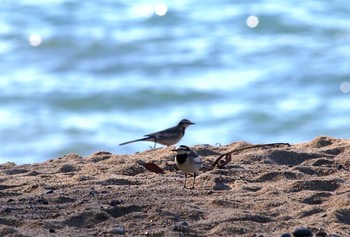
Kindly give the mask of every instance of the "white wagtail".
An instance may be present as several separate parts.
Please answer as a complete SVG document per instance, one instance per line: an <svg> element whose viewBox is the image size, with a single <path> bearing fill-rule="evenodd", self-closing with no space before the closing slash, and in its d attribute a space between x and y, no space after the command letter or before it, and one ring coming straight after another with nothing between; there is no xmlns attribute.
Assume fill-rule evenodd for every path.
<svg viewBox="0 0 350 237"><path fill-rule="evenodd" d="M192 173L194 178L192 188L194 188L195 183L196 173L201 167L202 166L202 162L200 156L188 147L184 145L179 145L181 146L177 146L175 149L171 150L177 153L175 157L175 161L177 166L181 171L185 172L185 177L184 188L186 188L187 173Z"/></svg>
<svg viewBox="0 0 350 237"><path fill-rule="evenodd" d="M187 119L182 119L176 126L157 132L146 135L145 136L144 138L139 139L126 142L119 144L120 146L123 145L135 142L142 141L150 141L155 143L154 148L156 147L156 143L158 143L164 145L169 146L173 145L177 143L181 140L185 133L185 129L189 126L194 124L196 124Z"/></svg>

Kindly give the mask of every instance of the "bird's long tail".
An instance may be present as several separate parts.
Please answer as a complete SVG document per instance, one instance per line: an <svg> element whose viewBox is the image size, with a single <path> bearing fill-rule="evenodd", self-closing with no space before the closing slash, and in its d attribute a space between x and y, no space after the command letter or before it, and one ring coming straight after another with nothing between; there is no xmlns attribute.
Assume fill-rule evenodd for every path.
<svg viewBox="0 0 350 237"><path fill-rule="evenodd" d="M138 139L126 142L119 144L119 146L125 145L131 143L141 141L155 141L154 138L150 137L146 137L144 138Z"/></svg>

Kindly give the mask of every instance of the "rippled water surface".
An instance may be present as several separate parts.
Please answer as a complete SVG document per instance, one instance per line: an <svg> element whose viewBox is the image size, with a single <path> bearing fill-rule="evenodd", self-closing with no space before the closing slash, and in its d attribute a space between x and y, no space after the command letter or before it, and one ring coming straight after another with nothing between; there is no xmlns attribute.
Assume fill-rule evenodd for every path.
<svg viewBox="0 0 350 237"><path fill-rule="evenodd" d="M175 125L181 118L188 118L197 124L189 128L180 144L225 144L241 140L254 143L277 142L300 142L311 139L318 135L349 137L350 133L350 76L350 6L347 1L228 1L224 0L214 1L75 1L63 0L41 1L23 0L19 1L4 1L0 6L0 137L2 145L0 152L0 162L12 161L19 164L37 162L71 153L78 153L83 156L99 150L104 150L120 154L146 150L153 144L142 142L119 147L119 143L141 137L145 134Z"/></svg>

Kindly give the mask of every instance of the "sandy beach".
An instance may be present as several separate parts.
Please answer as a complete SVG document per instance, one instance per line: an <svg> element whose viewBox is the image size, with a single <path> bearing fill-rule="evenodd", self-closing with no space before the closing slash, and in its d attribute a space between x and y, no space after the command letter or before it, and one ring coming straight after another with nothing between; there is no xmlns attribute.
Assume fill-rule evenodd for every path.
<svg viewBox="0 0 350 237"><path fill-rule="evenodd" d="M246 142L237 142L221 146L199 145L192 147L203 158L204 166L198 173L195 189L183 189L184 174L175 168L174 155L171 147L155 149L129 155L116 155L106 151L98 151L86 157L82 157L78 154L70 154L40 163L19 165L10 162L0 165L0 236L163 236L280 236L284 233L292 233L296 228L307 227L315 234L323 230L330 236L350 236L350 140L319 136L308 142L297 144L259 147L233 152L228 163L222 162L220 166L211 167L215 160L222 154L252 145ZM164 170L164 174L158 174L144 168L145 163L154 163Z"/></svg>

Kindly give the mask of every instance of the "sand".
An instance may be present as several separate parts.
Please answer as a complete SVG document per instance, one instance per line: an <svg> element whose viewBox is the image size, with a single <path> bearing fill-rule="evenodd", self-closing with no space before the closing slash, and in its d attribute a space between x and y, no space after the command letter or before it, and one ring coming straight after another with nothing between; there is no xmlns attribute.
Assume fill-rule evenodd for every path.
<svg viewBox="0 0 350 237"><path fill-rule="evenodd" d="M246 142L237 142L224 146L197 145L192 148L202 156L205 166L197 176L195 189L183 189L184 174L175 168L172 148L160 148L130 155L116 155L105 151L96 152L87 157L82 157L77 154L70 154L40 163L19 165L10 162L0 165L0 236L205 236L279 236L300 227L307 227L315 233L322 230L335 236L350 236L350 187L349 182L350 156L350 140L320 136L306 143L268 147L258 147L233 153L228 164L210 169L211 164L223 153L252 145ZM155 163L164 170L164 174L152 173L142 165L147 162ZM190 185L193 179L188 179Z"/></svg>

